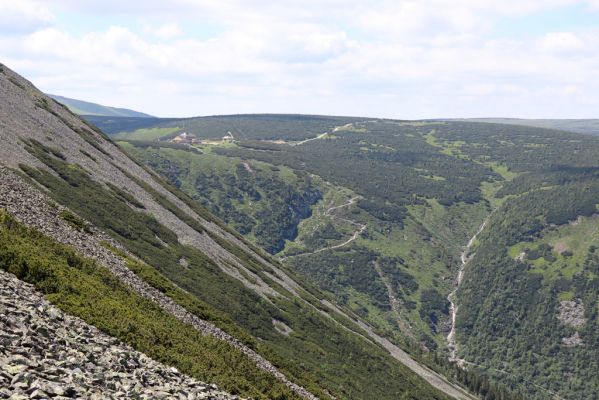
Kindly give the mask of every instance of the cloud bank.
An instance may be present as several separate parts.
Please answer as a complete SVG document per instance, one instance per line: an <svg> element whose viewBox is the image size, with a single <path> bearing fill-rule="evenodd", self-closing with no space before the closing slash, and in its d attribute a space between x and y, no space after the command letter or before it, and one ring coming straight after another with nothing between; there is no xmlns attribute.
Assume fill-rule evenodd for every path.
<svg viewBox="0 0 599 400"><path fill-rule="evenodd" d="M599 2L566 0L490 1L459 0L395 1L320 0L242 1L187 0L126 2L108 0L103 2L0 0L0 60L49 92L115 106L124 106L161 116L184 116L237 113L278 112L373 116L413 119L417 118L491 116L566 118L598 117L599 91L599 24L579 22L590 15L599 21Z"/></svg>

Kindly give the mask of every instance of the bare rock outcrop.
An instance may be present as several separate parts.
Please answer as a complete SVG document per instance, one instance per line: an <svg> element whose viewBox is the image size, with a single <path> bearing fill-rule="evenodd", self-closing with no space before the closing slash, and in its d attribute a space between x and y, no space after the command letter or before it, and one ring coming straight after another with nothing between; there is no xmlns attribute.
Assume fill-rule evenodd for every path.
<svg viewBox="0 0 599 400"><path fill-rule="evenodd" d="M571 328L581 328L587 321L585 317L585 310L584 305L581 299L575 299L573 300L566 300L560 301L558 308L558 313L557 318L562 324ZM574 332L571 336L562 338L563 345L567 347L572 347L581 346L584 344L579 332Z"/></svg>
<svg viewBox="0 0 599 400"><path fill-rule="evenodd" d="M565 325L574 328L578 328L586 323L584 304L579 298L574 300L566 300L560 301L558 311L558 315L557 317L560 322Z"/></svg>
<svg viewBox="0 0 599 400"><path fill-rule="evenodd" d="M568 337L566 337L562 338L562 343L567 347L573 347L580 346L584 344L582 339L579 334L579 332L575 332L574 334Z"/></svg>
<svg viewBox="0 0 599 400"><path fill-rule="evenodd" d="M318 399L313 394L290 380L266 359L240 341L209 322L201 319L176 303L170 298L144 281L126 267L125 260L108 249L101 243L107 243L134 258L132 254L128 253L120 244L104 233L90 226L89 232L74 229L60 218L61 211L67 210L64 206L56 205L43 193L26 182L10 170L0 165L0 208L4 208L19 221L44 233L61 243L69 245L85 256L95 260L106 267L124 283L130 287L143 297L153 301L163 309L183 322L191 325L201 333L213 336L228 343L242 352L255 362L258 367L270 373L299 395L308 399Z"/></svg>
<svg viewBox="0 0 599 400"><path fill-rule="evenodd" d="M84 398L91 399L196 399L235 400L240 398L221 391L214 385L197 381L181 373L176 369L157 362L93 327L78 318L67 315L51 304L32 286L19 280L13 275L0 270L0 399Z"/></svg>

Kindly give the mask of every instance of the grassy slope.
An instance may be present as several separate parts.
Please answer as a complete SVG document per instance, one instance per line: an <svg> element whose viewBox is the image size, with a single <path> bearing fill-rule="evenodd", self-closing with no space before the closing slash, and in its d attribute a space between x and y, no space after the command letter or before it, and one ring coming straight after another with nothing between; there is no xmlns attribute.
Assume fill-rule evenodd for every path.
<svg viewBox="0 0 599 400"><path fill-rule="evenodd" d="M595 143L591 140L558 132L493 125L451 123L419 126L420 131L406 134L414 138L421 135L427 144L438 148L438 152L459 162L473 163L494 172L493 178L479 182L482 202L475 205L459 204L448 207L430 199L425 203L410 206L402 225L384 224L356 209L342 213L368 225L368 234L337 253L334 259L326 252L317 257L301 256L288 261L308 276L336 294L338 298L388 334L395 328L389 310L379 301L382 287L364 261L359 270L349 266L352 260L361 260L361 254L402 258L400 270L411 273L419 288L405 297L404 303L408 308L416 306L407 313L414 329L432 336L438 345L443 343L442 336L434 334L420 313L424 291L432 287L444 294L451 289L448 266L455 268L457 255L467 239L490 211L503 206L512 207L513 201L522 198L522 213L532 212L553 196L561 196L561 200L572 197L579 186L565 186L562 195L558 194L560 186L569 180L591 179L596 162L593 154ZM543 233L542 239L530 239L510 245L509 254L511 258L526 247L535 249L544 242L553 246L562 242L574 250L572 256L557 256L557 261L548 262L542 258L530 261L530 271L522 275L503 265L507 278L513 274L534 286L538 275L545 288L539 298L550 303L585 293L584 285L594 285L593 273L587 275L590 232L594 223L583 219L580 225L588 227L584 241L577 228L564 226L553 232L551 228ZM342 185L352 185L346 180L329 187L323 184L324 200L316 205L313 217L301 223L298 240L286 246L285 256L312 249L313 237L318 236L322 225L321 244L331 244L341 240L336 235L323 236L327 220L345 237L352 230L324 214L325 205L340 205L356 192ZM566 390L555 377L561 371L573 369L558 361L553 372L539 374L538 369L512 364L521 356L510 353L500 361L487 353L512 346L505 338L485 337L484 343L478 338L463 345L464 352L489 366L509 362L511 374L523 373L529 379L547 385L547 379L552 379L551 386L565 393L584 393L584 383L575 378ZM254 158L280 165L303 169L297 159L281 157L277 152L270 153L233 148L217 154L224 156ZM479 289L491 294L499 306L520 307L519 301L527 302L525 295L521 299L482 279L485 273L479 272ZM532 383L518 382L484 367L481 371L514 387L526 388L542 398L545 392ZM391 143L373 143L363 139L357 148L364 156L374 152L392 154L397 148ZM478 314L481 320L491 315L497 324L505 324L481 298L469 296L465 293L459 298L468 305L478 302L488 308ZM442 173L415 169L425 179L442 184L446 179ZM347 281L348 274L360 274L374 284L368 288L358 281ZM346 132L356 134L356 129L342 129L327 141L340 143ZM517 326L510 328L522 341L528 332L539 331L538 327L523 330ZM577 211L566 206L567 211L553 211L548 217L559 221L562 215ZM549 366L545 348L539 353L544 365ZM536 195L527 200L527 195L537 189L549 192ZM311 152L327 144L310 142ZM579 366L575 370L585 376L589 367ZM580 354L575 351L560 349L561 354ZM327 181L336 179L334 174L329 173L324 176ZM551 293L556 282L565 287ZM588 282L582 286L580 278L582 272ZM479 246L490 239L483 234ZM318 173L308 162L305 169ZM572 200L587 198L574 194ZM493 218L506 218L502 212ZM535 315L544 315L547 311L537 311ZM485 329L494 326L487 320ZM584 204L581 209L584 214L588 208ZM298 151L286 151L293 156ZM584 141L588 141L585 146L578 145ZM297 261L303 257L311 260ZM466 287L473 283L466 280ZM499 255L493 262L503 258ZM492 241L500 242L496 236ZM594 343L590 335L587 340Z"/></svg>
<svg viewBox="0 0 599 400"><path fill-rule="evenodd" d="M60 178L49 173L22 166L29 176L46 186L58 202L69 205L72 209L112 235L143 260L153 266L179 286L185 289L219 311L228 315L240 326L253 336L261 339L258 349L291 378L315 393L321 394L323 386L340 398L376 398L395 397L396 393L411 394L420 398L444 398L429 389L406 368L396 362L383 350L344 330L300 301L291 299L279 298L270 303L243 287L238 281L223 274L212 261L194 248L180 245L168 228L161 226L143 211L132 212L125 199L91 180L85 170L78 166L70 165L39 144L31 143L30 151L59 174ZM264 267L243 253L239 255L247 260L246 266L252 269L274 287L278 286L265 274ZM282 335L273 328L272 318L283 321L296 332L289 336ZM182 212L155 193L154 198L178 215ZM178 262L184 256L190 264L190 269L182 269ZM159 245L156 235L169 246ZM289 296L284 288L279 287L280 292ZM148 190L152 190L142 182L138 183Z"/></svg>
<svg viewBox="0 0 599 400"><path fill-rule="evenodd" d="M435 201L410 207L410 217L402 224L384 224L359 208L354 204L328 212L329 208L342 206L357 196L351 189L330 183L317 176L313 179L325 197L312 207L313 215L298 225L298 237L292 241L288 240L281 256L290 256L289 263L323 288L333 292L338 299L401 343L405 343L407 336L413 344L421 342L432 348L445 346L442 330L423 320L420 314L423 291L434 289L445 295L451 290L451 277L457 264L455 257L463 243L484 217L486 207L462 204L445 208ZM154 167L158 154L179 167L173 175L164 167L158 168L190 195L199 195L194 179L199 172L221 175L230 174L244 159L216 153L211 149L222 149L222 146L203 146L201 154L165 149L136 148L129 144L122 143L125 149ZM390 308L386 290L381 279L367 261L351 274L356 276L348 278L354 283L348 284L347 272L333 270L338 267L330 262L343 264L343 258L369 254L364 260L383 257L402 261L389 266L391 273L409 274L418 284L416 289L403 294L405 309L401 317L409 323L400 323L404 333L398 333L397 316ZM341 243L350 238L357 229L356 224L366 224L368 235L360 238L350 247L355 249L354 256L344 255L334 261L330 259L328 265L321 265L327 253L308 257L303 254ZM246 199L233 202L233 207L243 213L252 212L257 203ZM294 169L278 164L280 178L294 185ZM331 284L322 272L324 267L333 276L345 276L343 284ZM337 130L334 135L341 135L345 132L364 133L368 130L350 125ZM252 167L258 171L274 168L272 164L251 160ZM216 198L222 194L218 188L207 188L200 195ZM373 141L369 147L392 153L393 147L379 145ZM361 281L366 277L375 283L366 286ZM252 232L247 232L246 237L256 239ZM429 132L429 124L419 126ZM269 198L272 194L263 192L263 197ZM412 325L411 331L404 331L407 325ZM398 294L402 295L401 285L397 288ZM434 244L423 247L422 242ZM361 286L361 290L356 290L356 285Z"/></svg>
<svg viewBox="0 0 599 400"><path fill-rule="evenodd" d="M49 300L71 315L77 316L155 359L178 368L183 372L202 380L215 383L232 393L264 399L298 398L268 373L259 369L243 354L223 342L211 337L201 335L190 326L184 324L149 301L144 299L125 286L106 269L91 260L80 257L69 247L55 243L49 238L31 229L27 229L14 220L5 212L0 209L0 268L5 270L34 285L47 296Z"/></svg>

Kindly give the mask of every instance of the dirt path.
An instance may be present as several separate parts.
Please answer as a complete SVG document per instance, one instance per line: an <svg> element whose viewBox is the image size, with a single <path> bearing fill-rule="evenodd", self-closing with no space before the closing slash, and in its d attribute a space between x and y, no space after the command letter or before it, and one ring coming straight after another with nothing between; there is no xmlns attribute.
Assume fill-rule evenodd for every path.
<svg viewBox="0 0 599 400"><path fill-rule="evenodd" d="M321 139L329 133L327 132L325 132L313 138L307 139L291 144L289 145L296 146L301 145L311 141Z"/></svg>
<svg viewBox="0 0 599 400"><path fill-rule="evenodd" d="M457 362L459 366L464 366L464 360L457 358L458 346L455 336L455 326L458 307L455 301L455 297L463 278L464 271L473 254L470 253L472 247L476 239L485 228L492 214L490 214L483 222L473 236L472 236L463 250L460 257L461 263L460 269L458 273L456 286L454 290L449 294L447 298L450 303L451 321L451 329L447 337L448 347L450 354L448 359L452 362Z"/></svg>
<svg viewBox="0 0 599 400"><path fill-rule="evenodd" d="M292 255L285 257L281 257L279 260L283 261L289 258L301 256L312 255L320 253L324 251L330 250L334 250L345 246L351 243L357 239L366 229L366 224L361 224L355 221L336 216L337 215L332 214L333 211L353 205L361 196L356 196L348 200L348 202L341 205L328 208L324 213L323 216L328 216L332 218L337 220L346 222L353 225L358 228L356 230L350 238L342 243L335 245L324 247L314 251Z"/></svg>
<svg viewBox="0 0 599 400"><path fill-rule="evenodd" d="M331 215L331 212L337 209L342 209L340 208L348 207L354 204L356 200L357 200L361 197L360 196L356 196L354 197L349 199L348 202L338 206L331 207L326 210L324 214L327 215Z"/></svg>
<svg viewBox="0 0 599 400"><path fill-rule="evenodd" d="M387 339L377 334L371 326L357 317L352 316L327 301L320 301L325 305L332 310L344 316L355 323L364 330L370 339L381 346L389 352L392 357L400 362L414 372L431 385L454 399L463 400L474 400L478 398L471 395L467 391L455 384L449 381L444 377L413 359L410 355ZM353 224L359 228L349 239L342 243L334 246L325 247L310 253L303 253L287 257L281 258L282 261L287 258L319 253L326 250L336 249L347 245L357 239L362 232L366 229L366 225L334 215L334 211L353 205L360 197L357 196L350 199L344 204L327 208L322 215ZM378 264L374 262L375 268L387 288L393 310L397 317L398 323L403 332L409 334L410 330L409 324L406 329L401 327L407 323L402 322L400 317L401 305L388 279Z"/></svg>

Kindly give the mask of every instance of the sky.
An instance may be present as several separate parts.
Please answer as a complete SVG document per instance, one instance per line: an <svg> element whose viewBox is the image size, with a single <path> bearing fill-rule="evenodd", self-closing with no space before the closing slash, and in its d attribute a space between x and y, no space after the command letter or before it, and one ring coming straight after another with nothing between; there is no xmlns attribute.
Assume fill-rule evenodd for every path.
<svg viewBox="0 0 599 400"><path fill-rule="evenodd" d="M250 113L288 113L344 115L406 119L480 117L559 118L599 118L599 0L277 0L147 0L143 1L27 0L0 0L0 61L22 75L46 92L117 107L125 107L163 117Z"/></svg>

